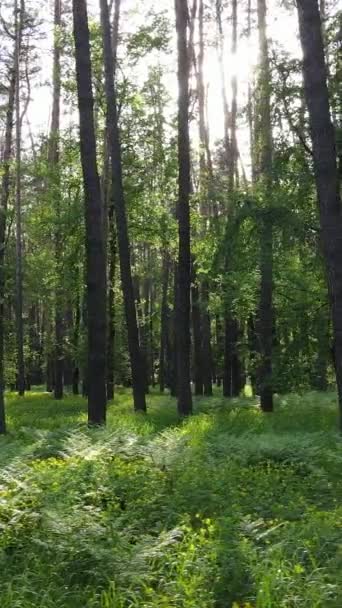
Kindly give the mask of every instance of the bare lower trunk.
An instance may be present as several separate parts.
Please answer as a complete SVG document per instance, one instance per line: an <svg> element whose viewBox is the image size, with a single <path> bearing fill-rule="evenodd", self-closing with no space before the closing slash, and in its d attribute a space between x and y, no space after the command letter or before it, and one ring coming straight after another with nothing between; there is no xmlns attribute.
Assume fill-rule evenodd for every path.
<svg viewBox="0 0 342 608"><path fill-rule="evenodd" d="M25 392L24 341L23 312L23 289L22 266L22 234L21 185L21 120L20 97L20 75L22 28L24 7L21 0L20 5L17 9L16 20L16 122L16 192L15 203L16 225L16 321L17 343L17 384L19 396L23 396Z"/></svg>
<svg viewBox="0 0 342 608"><path fill-rule="evenodd" d="M201 320L199 294L199 289L193 274L191 292L192 314L193 342L193 349L194 357L193 355L194 373L194 387L195 395L199 396L203 396L202 357L202 339Z"/></svg>
<svg viewBox="0 0 342 608"><path fill-rule="evenodd" d="M177 382L178 412L183 417L192 413L192 398L190 386L190 287L191 280L190 255L190 193L191 189L190 178L190 149L189 126L189 77L190 65L187 41L188 8L187 0L175 0L178 55L178 81L179 89L178 112L178 158L179 168L178 191L178 205L177 210L179 243L177 305L176 309L177 321Z"/></svg>
<svg viewBox="0 0 342 608"><path fill-rule="evenodd" d="M169 318L168 299L170 264L169 256L166 250L163 255L162 289L161 318L160 345L159 370L159 378L160 392L164 392L166 376L165 372L167 351L168 333L168 322Z"/></svg>
<svg viewBox="0 0 342 608"><path fill-rule="evenodd" d="M270 222L264 220L264 225L261 234L261 239L260 243L261 255L260 271L261 275L260 299L258 325L257 329L259 345L259 350L261 362L258 375L259 383L261 409L266 412L273 411L272 363L273 322L273 311L272 307L273 293L273 261L272 226Z"/></svg>
<svg viewBox="0 0 342 608"><path fill-rule="evenodd" d="M2 169L0 220L0 434L4 434L6 430L5 405L4 396L5 383L4 372L4 310L5 288L5 275L4 271L6 227L8 203L10 188L10 166L12 151L12 142L16 80L16 69L12 68L10 76L7 111L6 116L5 139L5 143L3 156Z"/></svg>
<svg viewBox="0 0 342 608"><path fill-rule="evenodd" d="M114 72L113 53L107 0L100 0L102 30L105 68L105 82L107 106L107 120L108 136L110 147L113 192L117 229L117 234L120 264L121 277L124 301L132 376L134 407L136 411L146 412L144 363L142 357L140 348L134 296L131 266L130 248L122 176L121 149L118 124L116 92L114 85Z"/></svg>
<svg viewBox="0 0 342 608"><path fill-rule="evenodd" d="M54 233L55 247L56 280L55 299L55 378L54 395L55 399L59 400L63 398L64 349L63 348L64 327L63 308L62 285L62 263L63 243L61 229L61 214L59 160L59 145L60 111L61 79L60 70L60 57L61 53L60 42L61 12L61 0L55 0L54 5L54 28L53 75L53 99L51 125L49 148L49 162L50 182L49 184L54 204L55 214L55 235Z"/></svg>
<svg viewBox="0 0 342 608"><path fill-rule="evenodd" d="M319 205L322 244L326 265L331 308L334 340L335 367L340 411L340 425L342 431L342 237L342 213L337 164L336 159L336 150L334 130L330 114L328 89L327 84L327 72L324 55L320 16L317 0L297 0L300 34L304 58L303 67L305 96L308 108L313 152L315 178Z"/></svg>
<svg viewBox="0 0 342 608"><path fill-rule="evenodd" d="M80 145L85 197L86 243L87 269L88 371L88 418L89 424L104 424L106 417L106 285L105 249L103 229L102 204L100 182L97 168L94 120L94 110L87 8L85 0L73 0L73 16L76 57L76 65L78 100L80 119Z"/></svg>

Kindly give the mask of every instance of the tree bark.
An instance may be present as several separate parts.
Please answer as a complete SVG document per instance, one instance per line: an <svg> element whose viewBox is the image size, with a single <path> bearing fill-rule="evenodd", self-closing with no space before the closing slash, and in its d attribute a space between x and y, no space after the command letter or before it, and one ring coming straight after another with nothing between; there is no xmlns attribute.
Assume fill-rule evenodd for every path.
<svg viewBox="0 0 342 608"><path fill-rule="evenodd" d="M4 398L5 382L4 373L4 310L5 288L5 274L4 270L5 256L5 248L6 230L8 203L10 190L10 167L12 152L12 143L14 116L14 109L16 85L16 71L15 65L11 67L10 76L6 117L5 136L5 141L2 166L2 174L0 208L0 434L6 433L5 401Z"/></svg>
<svg viewBox="0 0 342 608"><path fill-rule="evenodd" d="M17 384L19 396L24 396L25 392L25 375L24 352L23 302L22 252L22 227L21 223L22 219L21 200L21 120L20 97L20 73L21 53L22 31L24 12L24 5L23 0L20 1L20 9L16 0L16 51L15 55L16 59L16 168L15 179L16 189L15 204L16 226L16 322L17 344Z"/></svg>
<svg viewBox="0 0 342 608"><path fill-rule="evenodd" d="M100 0L101 17L105 70L105 84L107 104L107 124L111 158L112 179L117 231L121 277L124 300L132 376L134 407L136 411L146 412L144 363L141 354L135 305L131 266L130 248L124 194L123 190L122 175L121 150L118 123L116 94L114 83L113 53L110 28L109 14L107 0Z"/></svg>
<svg viewBox="0 0 342 608"><path fill-rule="evenodd" d="M317 0L298 0L297 4L299 21L300 36L303 53L304 92L308 108L312 143L314 170L319 208L322 244L326 266L333 327L335 364L340 416L340 427L342 431L342 236L342 213L337 164L336 159L336 148L334 130L330 114L328 89L327 84L327 72L324 55L324 49L319 11Z"/></svg>
<svg viewBox="0 0 342 608"><path fill-rule="evenodd" d="M86 245L87 271L88 363L88 424L104 424L106 417L106 284L105 249L103 231L102 205L100 183L97 166L94 121L94 112L88 20L86 0L73 0L73 18L76 59L76 73L80 122L80 137L81 157L85 197Z"/></svg>
<svg viewBox="0 0 342 608"><path fill-rule="evenodd" d="M205 93L203 69L204 67L204 1L200 0L199 5L199 48L197 78L197 82L199 117L200 157L200 179L201 201L201 211L206 221L209 219L211 208L210 201L213 189L213 171L209 141L209 137L205 114ZM209 309L209 280L204 278L200 287L200 307L202 331L201 340L201 363L204 394L207 396L212 396L212 363L211 340L211 327ZM215 216L216 203L214 203L214 214Z"/></svg>
<svg viewBox="0 0 342 608"><path fill-rule="evenodd" d="M62 284L62 260L63 246L61 226L59 157L60 106L61 86L60 62L61 52L60 32L61 22L61 0L55 0L54 5L54 37L53 60L53 99L51 124L48 159L49 164L50 190L53 199L55 214L55 232L54 236L55 244L56 284L55 295L55 375L54 398L58 400L63 398L64 350L63 348L64 326L63 309Z"/></svg>
<svg viewBox="0 0 342 608"><path fill-rule="evenodd" d="M178 111L178 159L179 167L178 190L178 206L177 210L179 243L177 305L176 313L177 317L177 382L178 412L183 417L192 413L192 398L190 384L190 286L191 280L190 257L190 193L191 189L190 176L190 149L189 126L189 75L190 67L187 38L188 10L187 0L175 0L176 21L178 56L178 84L179 88Z"/></svg>
<svg viewBox="0 0 342 608"><path fill-rule="evenodd" d="M160 392L164 392L166 381L166 373L165 373L167 349L169 317L168 298L170 264L169 255L166 249L163 254L162 281L162 291L161 314L160 348L159 367L159 378Z"/></svg>
<svg viewBox="0 0 342 608"><path fill-rule="evenodd" d="M194 390L196 396L203 396L203 385L202 364L203 360L202 351L202 339L201 318L199 294L199 290L195 275L194 269L192 264L193 274L191 290L191 303L193 338L193 356L194 378Z"/></svg>
<svg viewBox="0 0 342 608"><path fill-rule="evenodd" d="M266 412L273 412L272 359L273 297L273 233L272 210L270 206L270 199L272 195L272 138L271 115L271 80L266 23L266 0L258 0L258 22L260 58L259 69L256 139L256 176L263 187L266 202L264 211L261 215L260 242L260 291L259 310L257 327L260 357L258 380L260 385L260 401L261 409Z"/></svg>

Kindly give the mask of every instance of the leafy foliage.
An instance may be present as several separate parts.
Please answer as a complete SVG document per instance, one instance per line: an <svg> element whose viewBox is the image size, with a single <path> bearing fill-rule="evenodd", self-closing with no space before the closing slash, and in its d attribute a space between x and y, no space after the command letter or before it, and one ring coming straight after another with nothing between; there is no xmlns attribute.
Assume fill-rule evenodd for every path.
<svg viewBox="0 0 342 608"><path fill-rule="evenodd" d="M70 397L57 406L45 393L36 393L22 401L9 397L10 435L1 439L0 523L1 527L1 605L6 608L87 607L92 608L143 607L214 608L337 607L341 605L341 580L340 527L342 523L341 442L335 431L334 395L314 393L278 398L275 416L263 417L253 399L225 401L216 395L210 402L200 398L196 404L197 416L178 425L173 399L154 394L149 397L149 418L130 413L130 397L122 390L109 410L108 429L86 429L85 402L80 398ZM40 431L28 428L33 423Z"/></svg>

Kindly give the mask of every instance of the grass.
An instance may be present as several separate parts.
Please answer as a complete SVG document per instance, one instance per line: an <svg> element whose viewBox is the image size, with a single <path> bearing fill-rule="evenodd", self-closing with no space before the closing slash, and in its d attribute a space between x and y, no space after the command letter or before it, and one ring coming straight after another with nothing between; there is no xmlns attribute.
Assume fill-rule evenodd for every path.
<svg viewBox="0 0 342 608"><path fill-rule="evenodd" d="M342 607L342 443L337 431L335 395L311 393L278 398L274 415L263 415L252 398L227 401L218 396L195 401L195 416L179 424L174 400L167 396L150 394L148 416L133 415L130 392L120 391L109 408L107 429L88 429L86 425L86 404L82 398L68 397L60 403L38 390L21 399L9 394L7 401L9 435L0 439L0 608L331 608Z"/></svg>

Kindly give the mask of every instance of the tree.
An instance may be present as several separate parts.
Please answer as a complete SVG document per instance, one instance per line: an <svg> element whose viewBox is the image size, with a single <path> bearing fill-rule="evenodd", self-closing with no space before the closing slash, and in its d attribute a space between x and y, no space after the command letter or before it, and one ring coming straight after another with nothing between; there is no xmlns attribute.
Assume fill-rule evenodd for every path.
<svg viewBox="0 0 342 608"><path fill-rule="evenodd" d="M106 416L106 286L105 249L103 227L103 216L100 183L97 166L96 153L96 145L94 125L94 105L92 89L92 77L87 9L86 0L73 0L73 21L76 63L76 74L80 123L80 143L85 199L87 300L88 358L88 420L90 424L104 424Z"/></svg>
<svg viewBox="0 0 342 608"><path fill-rule="evenodd" d="M260 389L260 403L262 411L269 412L273 410L272 368L273 294L273 227L271 201L272 191L272 137L271 114L271 80L266 22L266 0L258 0L257 12L258 16L259 48L260 55L258 87L257 93L258 97L256 106L257 122L255 129L256 173L265 201L264 211L262 215L260 234L260 295L257 326L258 344L260 359L258 378Z"/></svg>
<svg viewBox="0 0 342 608"><path fill-rule="evenodd" d="M4 391L5 387L4 370L4 310L5 288L5 261L6 231L8 204L10 189L10 166L12 154L12 145L16 83L17 74L16 65L16 40L14 43L14 54L13 64L9 70L8 98L6 115L5 136L5 143L2 162L2 173L0 209L0 434L4 434L6 430Z"/></svg>
<svg viewBox="0 0 342 608"><path fill-rule="evenodd" d="M108 5L106 0L100 0L102 33L105 70L105 80L108 139L110 148L113 195L116 218L121 277L124 300L132 376L134 407L136 411L146 411L144 365L140 347L135 305L131 266L130 249L122 176L121 148L118 124L116 95L114 84L114 69Z"/></svg>
<svg viewBox="0 0 342 608"><path fill-rule="evenodd" d="M55 241L56 277L55 320L55 359L54 392L55 399L63 399L63 314L62 281L62 271L61 267L63 251L61 227L61 213L59 163L59 140L60 120L61 70L60 62L61 50L61 0L55 0L54 5L54 38L53 61L53 94L52 113L48 156L50 183L50 189L53 199L56 218L56 225L54 237Z"/></svg>
<svg viewBox="0 0 342 608"><path fill-rule="evenodd" d="M16 102L15 106L16 128L16 155L15 188L16 236L16 319L17 341L17 384L19 396L23 396L25 392L24 339L23 314L23 287L22 264L22 220L21 187L21 131L22 121L20 97L21 92L20 81L22 38L23 23L25 7L23 0L20 0L20 7L17 0L15 6L16 18L15 34L16 38L15 64L16 76L15 83L16 90L15 94Z"/></svg>
<svg viewBox="0 0 342 608"><path fill-rule="evenodd" d="M334 359L338 393L340 416L340 426L342 431L342 237L342 213L337 164L334 130L330 114L326 67L320 17L317 0L297 0L301 44L303 51L303 68L305 97L308 109L312 144L314 170L318 199L322 243L327 272L328 285L333 327L334 343Z"/></svg>
<svg viewBox="0 0 342 608"><path fill-rule="evenodd" d="M178 222L179 249L177 271L177 289L176 308L177 330L177 387L178 411L181 416L192 414L192 399L190 385L190 294L191 272L190 235L190 149L189 126L189 73L190 67L187 36L188 12L187 0L175 0L176 21L178 56L178 85L179 89L178 108L178 163L179 167L177 216Z"/></svg>

